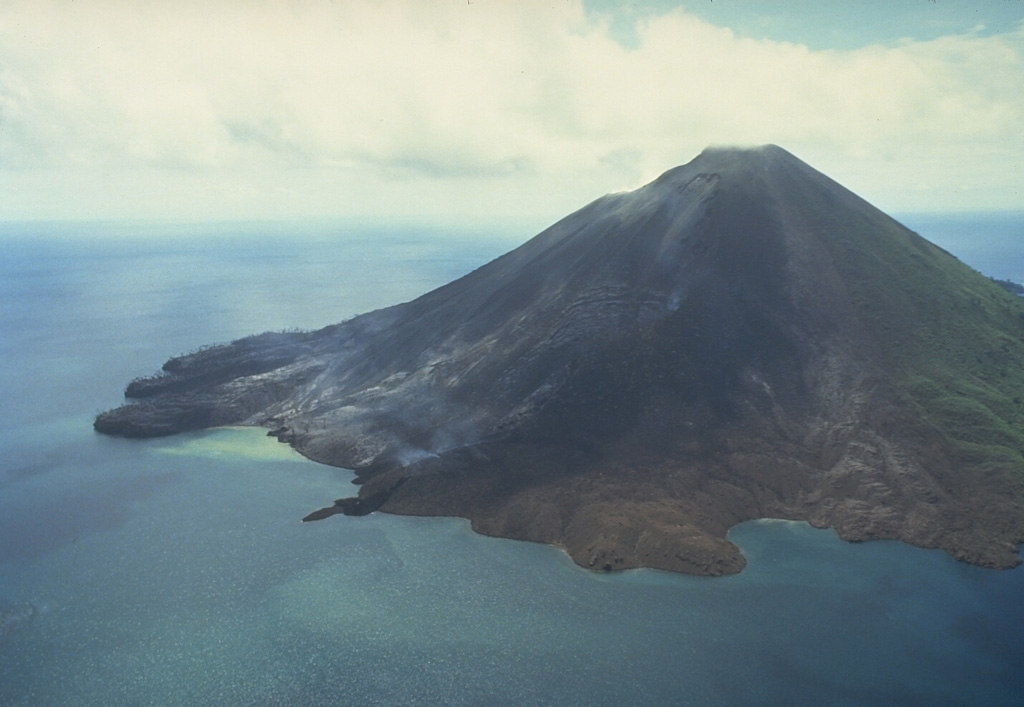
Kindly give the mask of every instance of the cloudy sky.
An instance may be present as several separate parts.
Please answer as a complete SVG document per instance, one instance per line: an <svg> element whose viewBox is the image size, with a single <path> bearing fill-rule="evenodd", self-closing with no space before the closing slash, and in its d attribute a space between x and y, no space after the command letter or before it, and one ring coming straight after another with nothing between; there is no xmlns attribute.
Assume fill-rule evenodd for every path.
<svg viewBox="0 0 1024 707"><path fill-rule="evenodd" d="M714 144L779 144L888 211L1024 209L1024 4L1021 0L876 0L795 2L760 0L545 0L198 0L4 0L0 5L0 220L145 218L181 220L337 218L399 221L505 223L541 227L602 194L636 187Z"/></svg>

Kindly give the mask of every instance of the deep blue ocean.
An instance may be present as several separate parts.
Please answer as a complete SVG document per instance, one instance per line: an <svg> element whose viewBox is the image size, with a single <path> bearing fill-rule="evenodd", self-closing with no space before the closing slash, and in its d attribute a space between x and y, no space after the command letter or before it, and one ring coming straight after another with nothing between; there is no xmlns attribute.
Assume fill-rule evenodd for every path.
<svg viewBox="0 0 1024 707"><path fill-rule="evenodd" d="M844 544L831 532L781 520L743 524L730 532L750 562L741 575L712 579L643 571L599 575L580 569L556 548L474 535L464 520L374 515L301 524L304 514L353 491L350 472L311 463L256 430L225 429L148 441L115 440L92 433L93 414L118 404L129 379L154 372L171 355L260 331L318 327L411 298L473 269L532 235L307 224L0 224L0 705L1024 705L1024 569L1000 572L960 565L942 554L891 542ZM1024 282L1024 214L905 217L901 220L987 275Z"/></svg>

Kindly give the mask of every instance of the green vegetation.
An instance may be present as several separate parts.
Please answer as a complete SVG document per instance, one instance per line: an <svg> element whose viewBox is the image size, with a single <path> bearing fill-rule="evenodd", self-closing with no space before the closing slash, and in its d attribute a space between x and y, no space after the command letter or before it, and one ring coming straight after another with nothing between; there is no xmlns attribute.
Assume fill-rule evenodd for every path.
<svg viewBox="0 0 1024 707"><path fill-rule="evenodd" d="M1011 293L1020 296L1024 296L1024 285L1013 281L997 279L993 278L993 281L1001 287Z"/></svg>
<svg viewBox="0 0 1024 707"><path fill-rule="evenodd" d="M851 288L854 303L892 371L899 390L922 419L944 434L959 466L982 473L1003 470L1024 481L1024 301L997 282L983 276L920 237L895 225L890 232L869 234L858 241L847 239L842 245L847 258L838 264Z"/></svg>

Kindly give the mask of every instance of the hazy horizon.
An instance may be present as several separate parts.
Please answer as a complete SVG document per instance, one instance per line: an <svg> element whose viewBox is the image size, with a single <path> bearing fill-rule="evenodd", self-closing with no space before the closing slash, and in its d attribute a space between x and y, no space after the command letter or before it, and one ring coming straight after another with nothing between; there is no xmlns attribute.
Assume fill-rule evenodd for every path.
<svg viewBox="0 0 1024 707"><path fill-rule="evenodd" d="M465 0L425 4L410 0L285 3L201 2L13 0L0 11L0 221L164 221L191 223L327 219L363 223L505 225L534 233L605 193L635 188L713 145L778 144L890 214L1022 210L1024 109L1019 79L1024 73L1024 2L835 3L809 6L748 1L646 0L625 4L596 0L550 3Z"/></svg>
<svg viewBox="0 0 1024 707"><path fill-rule="evenodd" d="M532 237L591 203L614 192L607 192L570 206L568 210L543 222L542 215L527 214L517 222L503 222L497 217L484 214L455 219L435 214L367 215L291 215L243 217L239 216L205 217L180 217L175 215L87 217L52 217L0 218L0 224L15 227L58 227L65 224L88 227L112 226L119 229L144 228L218 228L231 229L244 226L278 228L287 231L298 229L346 228L380 231L402 231L409 229L462 233L477 230ZM947 218L968 220L972 217L991 218L1024 219L1024 207L1000 208L947 208L882 211L901 223L905 219L943 219Z"/></svg>

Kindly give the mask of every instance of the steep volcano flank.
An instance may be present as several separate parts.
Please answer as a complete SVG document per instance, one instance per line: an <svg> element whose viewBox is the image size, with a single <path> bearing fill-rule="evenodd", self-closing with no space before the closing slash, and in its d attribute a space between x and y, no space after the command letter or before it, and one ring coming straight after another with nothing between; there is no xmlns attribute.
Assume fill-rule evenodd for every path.
<svg viewBox="0 0 1024 707"><path fill-rule="evenodd" d="M745 561L724 535L735 522L762 517L802 518L851 540L893 538L945 550L960 559L998 568L1017 564L1016 546L1024 537L1024 304L779 147L712 150L635 191L602 197L499 259L411 302L310 333L256 337L170 361L162 375L130 385L127 397L141 400L97 417L98 431L142 437L215 424L261 424L314 460L357 469L360 494L309 516L385 512L468 517L481 533L560 544L582 566L609 569L643 566L710 575L738 571Z"/></svg>
<svg viewBox="0 0 1024 707"><path fill-rule="evenodd" d="M793 308L787 296L784 277L786 258L778 226L763 205L722 188L704 199L697 219L671 247L657 259L647 260L648 271L658 272L658 296L663 308L647 321L638 318L625 322L611 334L587 340L587 348L571 359L571 371L564 385L536 419L537 435L546 430L550 437L613 440L630 432L635 425L667 422L649 414L653 405L659 410L668 405L689 409L687 427L716 428L737 418L751 379L763 390L766 376L791 398L801 392L798 334L783 323L793 321ZM673 225L662 220L655 229L649 220L640 225L641 232L660 233ZM677 258L689 264L680 278Z"/></svg>
<svg viewBox="0 0 1024 707"><path fill-rule="evenodd" d="M825 317L831 313L861 340L856 354L869 357L891 385L899 403L900 436L941 436L943 461L932 462L930 472L941 476L957 494L971 495L975 482L994 483L993 469L1004 472L1005 493L995 503L1018 502L1024 445L1024 310L1019 299L959 262L953 256L915 234L828 179L791 181L775 200L786 207L785 219L791 232L817 233L824 248L796 271L827 273L835 286L815 290ZM848 302L827 298L830 289ZM800 208L814 202L826 208Z"/></svg>

